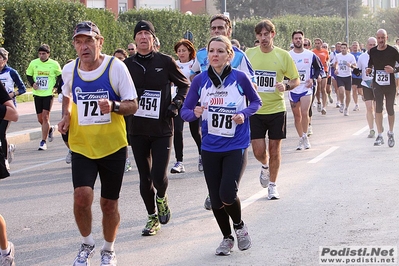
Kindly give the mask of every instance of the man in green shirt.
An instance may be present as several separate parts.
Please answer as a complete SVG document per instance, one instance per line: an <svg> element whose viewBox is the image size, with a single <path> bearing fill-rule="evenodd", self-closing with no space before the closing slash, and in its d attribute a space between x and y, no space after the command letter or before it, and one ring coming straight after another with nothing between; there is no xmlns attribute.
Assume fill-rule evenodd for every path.
<svg viewBox="0 0 399 266"><path fill-rule="evenodd" d="M38 120L42 128L42 138L38 150L47 150L47 146L46 142L48 137L49 142L53 141L54 126L50 126L50 115L53 99L53 88L57 86L61 79L61 68L58 62L50 58L50 47L46 44L42 44L38 50L38 58L31 61L26 71L27 78L30 84L33 88L33 93L35 106Z"/></svg>

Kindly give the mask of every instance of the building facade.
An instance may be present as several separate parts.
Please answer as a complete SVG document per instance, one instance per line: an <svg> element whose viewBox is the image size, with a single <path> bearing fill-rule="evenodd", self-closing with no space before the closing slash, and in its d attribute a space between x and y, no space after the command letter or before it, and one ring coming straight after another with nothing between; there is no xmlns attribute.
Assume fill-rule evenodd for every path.
<svg viewBox="0 0 399 266"><path fill-rule="evenodd" d="M148 0L69 0L75 2L79 2L83 4L88 8L107 9L113 12L117 16L121 13L134 8L138 9L142 8L155 9L167 9L178 10L183 13L202 14L213 14L217 13L215 6L214 0Z"/></svg>

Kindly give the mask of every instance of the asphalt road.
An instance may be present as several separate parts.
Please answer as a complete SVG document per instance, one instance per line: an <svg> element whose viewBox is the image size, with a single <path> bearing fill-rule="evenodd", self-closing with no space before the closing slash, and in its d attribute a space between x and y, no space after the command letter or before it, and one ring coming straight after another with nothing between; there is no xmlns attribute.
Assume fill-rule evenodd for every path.
<svg viewBox="0 0 399 266"><path fill-rule="evenodd" d="M282 164L277 182L281 199L273 201L266 200L267 191L259 185L260 165L254 158L250 147L248 165L240 186L239 194L243 209L242 218L248 226L253 243L252 248L246 251L239 251L235 245L231 256L217 257L214 253L222 238L212 212L204 210L203 203L207 192L203 174L197 171L197 151L186 126L185 131L184 161L186 174L170 174L168 193L172 217L156 236L146 237L141 236L141 231L146 222L146 212L139 193L138 173L136 167L125 175L120 200L121 223L115 246L119 265L318 265L319 246L397 246L398 242L399 204L398 190L399 184L397 159L399 142L394 148L373 146L374 139L368 139L364 104L360 101L360 112L350 112L350 116L345 117L332 105L328 107L326 116L316 113L313 119L313 135L310 139L312 149L304 151L296 151L297 139L291 112L288 106L288 135L282 146ZM47 151L37 151L38 141L35 139L18 144L14 160L11 165L11 176L0 182L0 213L6 218L9 238L16 246L16 262L18 266L71 265L81 241L74 219L72 209L73 192L70 166L65 163L66 149L59 134L49 146ZM100 185L98 180L95 189L95 201L93 205L93 232L98 250L93 258L92 265L99 265L100 251L102 244L101 214L99 206L99 191ZM174 164L173 151L169 166ZM387 129L387 118L383 120Z"/></svg>

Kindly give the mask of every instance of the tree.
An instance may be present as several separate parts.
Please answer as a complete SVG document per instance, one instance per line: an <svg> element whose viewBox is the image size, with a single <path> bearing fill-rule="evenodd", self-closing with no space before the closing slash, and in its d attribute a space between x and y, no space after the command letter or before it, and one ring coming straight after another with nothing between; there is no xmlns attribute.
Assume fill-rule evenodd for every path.
<svg viewBox="0 0 399 266"><path fill-rule="evenodd" d="M294 0L216 0L216 7L221 13L224 12L224 4L226 1L226 10L230 13L230 17L238 19L249 18L256 16L266 18L272 18L278 16L283 16L288 14L297 15L307 15L319 17L322 16L331 16L346 17L346 1L316 0L300 0L302 1ZM361 0L349 0L349 17L357 17L361 11Z"/></svg>
<svg viewBox="0 0 399 266"><path fill-rule="evenodd" d="M399 33L399 27L398 23L399 19L399 8L390 8L392 9L381 10L378 13L375 17L377 21L381 22L380 27L386 30L388 34L389 40L390 42L394 42L397 37L398 39Z"/></svg>

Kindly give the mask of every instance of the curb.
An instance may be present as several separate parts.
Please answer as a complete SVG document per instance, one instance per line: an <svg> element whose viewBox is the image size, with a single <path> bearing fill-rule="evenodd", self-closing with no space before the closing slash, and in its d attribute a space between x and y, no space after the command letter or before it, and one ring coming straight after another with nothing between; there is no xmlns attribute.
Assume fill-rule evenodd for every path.
<svg viewBox="0 0 399 266"><path fill-rule="evenodd" d="M22 131L7 133L7 139L8 143L19 144L32 141L35 140L40 140L42 135L41 128L41 127L31 129ZM58 127L59 126L55 125L55 129L54 136L57 136L62 134L58 132Z"/></svg>

